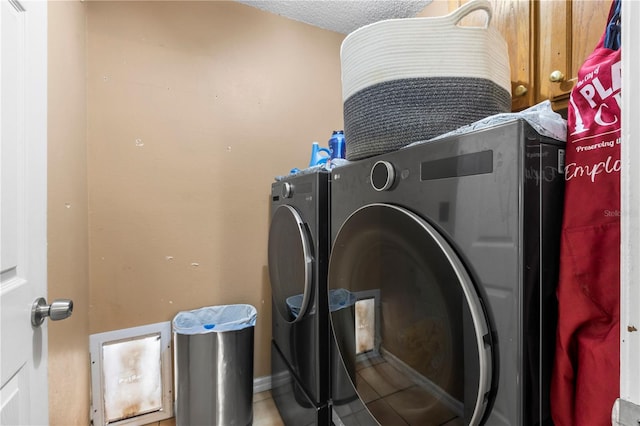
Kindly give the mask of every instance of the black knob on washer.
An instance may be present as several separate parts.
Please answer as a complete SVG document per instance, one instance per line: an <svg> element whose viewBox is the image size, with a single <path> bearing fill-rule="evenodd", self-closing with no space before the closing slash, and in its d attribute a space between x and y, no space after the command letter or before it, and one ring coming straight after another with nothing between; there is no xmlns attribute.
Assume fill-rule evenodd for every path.
<svg viewBox="0 0 640 426"><path fill-rule="evenodd" d="M393 165L387 161L377 161L373 166L371 170L370 179L372 187L377 191L384 191L389 189L393 186L395 179L395 171Z"/></svg>

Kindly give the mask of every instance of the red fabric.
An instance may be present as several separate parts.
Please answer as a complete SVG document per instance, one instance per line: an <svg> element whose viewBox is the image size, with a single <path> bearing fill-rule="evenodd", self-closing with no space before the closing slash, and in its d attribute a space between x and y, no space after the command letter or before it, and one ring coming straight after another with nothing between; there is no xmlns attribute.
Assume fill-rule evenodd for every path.
<svg viewBox="0 0 640 426"><path fill-rule="evenodd" d="M611 425L611 412L614 402L619 395L619 378L620 208L620 51L603 48L604 35L599 44L580 69L578 82L572 91L568 113L568 137L566 151L566 174L565 201L560 256L560 274L557 292L559 307L556 355L551 387L551 402L552 416L556 426Z"/></svg>

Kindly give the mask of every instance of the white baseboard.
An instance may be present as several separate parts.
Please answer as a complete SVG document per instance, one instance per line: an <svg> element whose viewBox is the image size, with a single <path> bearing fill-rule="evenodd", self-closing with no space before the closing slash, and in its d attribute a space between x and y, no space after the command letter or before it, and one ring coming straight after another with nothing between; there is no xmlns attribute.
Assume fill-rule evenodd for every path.
<svg viewBox="0 0 640 426"><path fill-rule="evenodd" d="M271 389L271 376L264 376L262 377L254 378L253 385L253 394L269 390Z"/></svg>

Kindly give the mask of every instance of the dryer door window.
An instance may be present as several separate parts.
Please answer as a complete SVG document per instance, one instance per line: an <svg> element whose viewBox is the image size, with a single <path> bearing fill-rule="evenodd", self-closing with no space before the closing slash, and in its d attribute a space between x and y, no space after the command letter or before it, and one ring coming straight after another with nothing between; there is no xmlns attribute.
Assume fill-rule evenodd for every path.
<svg viewBox="0 0 640 426"><path fill-rule="evenodd" d="M492 379L492 352L488 321L476 289L460 258L437 230L422 218L403 208L382 204L372 204L359 209L348 218L339 230L332 249L329 266L329 287L332 292L341 292L344 304L331 303L331 319L340 359L334 359L334 382L341 383L347 375L368 413L377 423L401 425L479 424L488 408ZM367 337L365 346L360 342L362 334Z"/></svg>
<svg viewBox="0 0 640 426"><path fill-rule="evenodd" d="M308 230L300 215L293 207L286 205L281 205L276 210L272 218L269 234L268 251L269 272L274 303L281 317L290 322L295 322L304 317L310 303L313 277L313 260L312 247Z"/></svg>

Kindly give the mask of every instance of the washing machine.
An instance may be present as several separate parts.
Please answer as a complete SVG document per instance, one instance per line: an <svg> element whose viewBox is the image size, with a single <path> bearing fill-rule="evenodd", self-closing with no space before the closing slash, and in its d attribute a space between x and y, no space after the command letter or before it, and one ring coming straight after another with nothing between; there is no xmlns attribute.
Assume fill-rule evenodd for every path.
<svg viewBox="0 0 640 426"><path fill-rule="evenodd" d="M331 360L339 372L340 390L333 388L333 407L343 425L495 425L506 426L551 424L549 409L549 386L554 350L557 307L555 296L564 183L564 143L540 135L525 121L518 119L480 130L416 145L332 170L331 207L331 251L328 274L329 290L349 292L350 297L342 307L330 310L331 325L339 355Z"/></svg>
<svg viewBox="0 0 640 426"><path fill-rule="evenodd" d="M329 329L327 283L327 271L329 251L329 173L323 170L316 170L312 173L302 172L273 183L271 189L271 217L268 244L268 264L272 293L272 340L271 345L272 395L285 425L330 425L329 382Z"/></svg>

